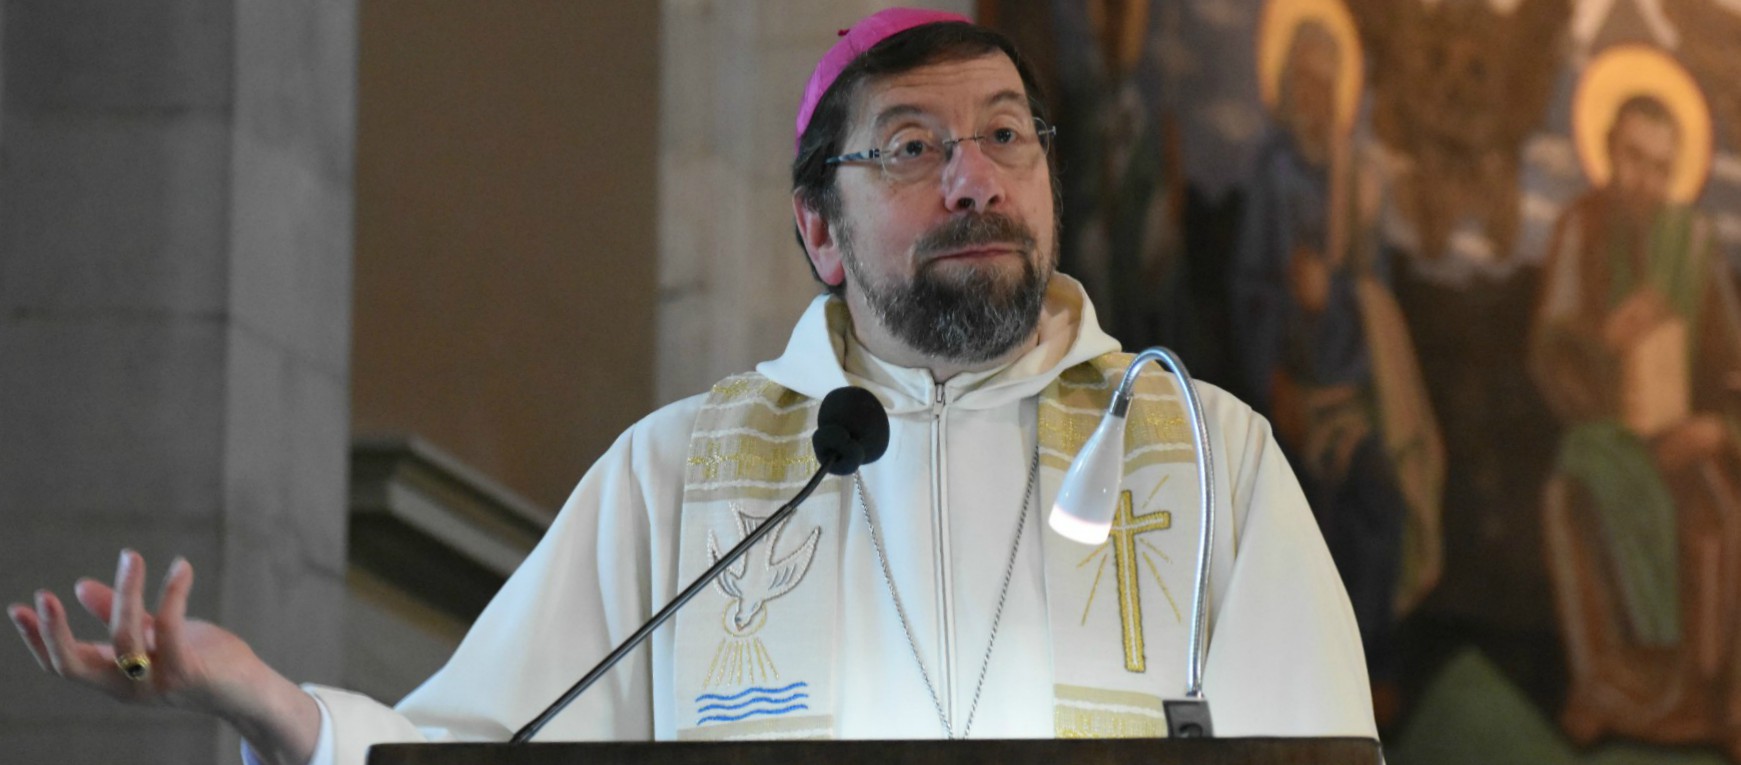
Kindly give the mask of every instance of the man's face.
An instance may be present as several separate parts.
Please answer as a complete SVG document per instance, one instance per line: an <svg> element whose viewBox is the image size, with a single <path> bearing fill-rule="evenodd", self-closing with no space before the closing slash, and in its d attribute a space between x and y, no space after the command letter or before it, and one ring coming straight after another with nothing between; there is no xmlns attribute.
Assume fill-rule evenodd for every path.
<svg viewBox="0 0 1741 765"><path fill-rule="evenodd" d="M1644 221L1655 215L1667 201L1678 152L1678 132L1671 122L1641 114L1631 113L1622 116L1612 130L1609 145L1612 174L1609 188L1620 203L1623 212L1638 221Z"/></svg>
<svg viewBox="0 0 1741 765"><path fill-rule="evenodd" d="M1048 166L1042 154L1026 166L1008 167L990 159L975 141L963 141L937 172L913 180L891 180L875 162L843 165L836 176L841 214L828 226L829 241L809 249L824 280L844 279L847 302L856 322L874 321L897 341L922 356L970 363L998 358L1030 337L1057 257L1056 214ZM885 146L917 129L943 139L990 134L1003 125L1033 125L1021 77L1006 55L997 53L969 60L941 63L866 82L859 90L843 148L849 151Z"/></svg>
<svg viewBox="0 0 1741 765"><path fill-rule="evenodd" d="M1319 163L1327 162L1336 121L1336 83L1340 65L1340 57L1334 41L1325 35L1303 34L1290 49L1291 56L1281 76L1287 77L1290 96L1289 111L1282 118L1309 159Z"/></svg>

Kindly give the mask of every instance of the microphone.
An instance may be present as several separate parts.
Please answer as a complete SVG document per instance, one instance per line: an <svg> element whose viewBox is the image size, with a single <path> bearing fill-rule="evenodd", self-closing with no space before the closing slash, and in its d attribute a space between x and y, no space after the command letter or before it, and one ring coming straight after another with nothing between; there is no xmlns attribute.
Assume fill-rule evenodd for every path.
<svg viewBox="0 0 1741 765"><path fill-rule="evenodd" d="M853 474L862 465L874 462L882 456L888 444L889 428L887 415L879 400L871 393L859 387L842 387L829 392L820 405L817 428L812 437L813 451L829 473L842 476Z"/></svg>
<svg viewBox="0 0 1741 765"><path fill-rule="evenodd" d="M542 713L515 733L509 744L525 743L696 595L712 583L715 578L745 555L749 549L791 515L827 475L848 475L880 458L886 450L889 437L889 426L886 412L875 396L862 388L841 387L824 396L818 412L818 423L811 442L820 467L793 499L783 505L611 652Z"/></svg>
<svg viewBox="0 0 1741 765"><path fill-rule="evenodd" d="M1157 346L1142 351L1132 359L1102 421L1073 460L1061 484L1048 523L1058 534L1085 544L1099 545L1108 538L1123 473L1126 416L1134 394L1134 382L1150 360L1163 365L1174 373L1191 425L1198 456L1197 467L1201 505L1201 527L1189 638L1186 698L1162 700L1172 738L1213 738L1212 720L1202 686L1209 578L1214 527L1213 457L1202 411L1193 380L1180 359L1169 349Z"/></svg>

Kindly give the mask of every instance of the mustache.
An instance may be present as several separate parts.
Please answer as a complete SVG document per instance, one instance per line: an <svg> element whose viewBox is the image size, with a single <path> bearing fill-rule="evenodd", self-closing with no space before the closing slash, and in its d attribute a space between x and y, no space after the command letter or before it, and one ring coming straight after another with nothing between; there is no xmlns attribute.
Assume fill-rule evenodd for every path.
<svg viewBox="0 0 1741 765"><path fill-rule="evenodd" d="M915 245L915 252L925 258L972 246L1013 243L1029 254L1038 247L1032 229L1011 216L995 212L972 214L950 220L925 233Z"/></svg>

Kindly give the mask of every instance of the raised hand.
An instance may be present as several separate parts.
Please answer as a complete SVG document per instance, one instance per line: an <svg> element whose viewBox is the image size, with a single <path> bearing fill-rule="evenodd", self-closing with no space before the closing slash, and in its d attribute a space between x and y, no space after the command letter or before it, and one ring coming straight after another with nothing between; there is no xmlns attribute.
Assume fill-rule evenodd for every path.
<svg viewBox="0 0 1741 765"><path fill-rule="evenodd" d="M34 607L14 603L6 610L42 669L127 702L168 706L215 715L232 723L268 761L301 763L310 758L320 725L320 712L314 701L258 658L242 639L215 624L186 618L186 606L193 582L193 567L180 557L168 568L155 615L144 606L145 561L136 552L122 551L113 589L89 578L78 581L73 590L82 607L108 625L109 642L85 642L74 637L63 603L48 589L36 592Z"/></svg>

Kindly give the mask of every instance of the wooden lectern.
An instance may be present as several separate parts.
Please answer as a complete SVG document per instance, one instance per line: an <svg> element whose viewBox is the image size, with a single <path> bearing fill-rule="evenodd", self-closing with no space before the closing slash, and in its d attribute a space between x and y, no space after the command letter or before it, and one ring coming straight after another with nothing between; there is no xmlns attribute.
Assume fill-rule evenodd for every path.
<svg viewBox="0 0 1741 765"><path fill-rule="evenodd" d="M1361 738L1213 738L1209 739L953 740L901 741L867 740L854 741L712 742L642 742L491 744L398 744L373 746L367 765L615 765L620 763L784 765L817 762L832 765L864 765L888 763L983 763L987 765L1055 765L1145 763L1160 765L1376 765L1382 762L1378 741Z"/></svg>

